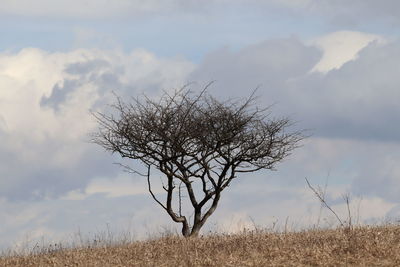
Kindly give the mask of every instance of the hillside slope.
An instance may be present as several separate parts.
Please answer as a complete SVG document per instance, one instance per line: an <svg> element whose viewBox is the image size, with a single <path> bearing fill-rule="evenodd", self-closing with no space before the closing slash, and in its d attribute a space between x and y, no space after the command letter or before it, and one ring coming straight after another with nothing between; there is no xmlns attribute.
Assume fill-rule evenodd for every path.
<svg viewBox="0 0 400 267"><path fill-rule="evenodd" d="M203 237L186 239L178 237L168 237L125 245L68 249L27 256L0 257L0 266L316 266L400 266L400 226L388 226L372 227L368 226L355 228L349 231L344 229L330 230L312 230L301 232L280 233L249 232L236 235L214 235Z"/></svg>

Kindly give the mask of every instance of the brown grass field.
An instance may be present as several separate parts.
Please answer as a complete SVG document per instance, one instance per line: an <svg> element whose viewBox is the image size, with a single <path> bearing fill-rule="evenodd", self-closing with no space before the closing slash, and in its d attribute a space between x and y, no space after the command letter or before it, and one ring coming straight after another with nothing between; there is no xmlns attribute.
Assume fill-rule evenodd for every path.
<svg viewBox="0 0 400 267"><path fill-rule="evenodd" d="M190 238L186 239L175 236L164 237L146 241L139 241L123 245L88 245L84 248L42 248L42 252L29 255L5 255L0 258L0 266L400 266L400 226L392 225L384 226L367 226L350 229L343 228L334 230L310 230L298 232L278 233L271 233L260 231L249 232L233 235L212 235L196 238Z"/></svg>

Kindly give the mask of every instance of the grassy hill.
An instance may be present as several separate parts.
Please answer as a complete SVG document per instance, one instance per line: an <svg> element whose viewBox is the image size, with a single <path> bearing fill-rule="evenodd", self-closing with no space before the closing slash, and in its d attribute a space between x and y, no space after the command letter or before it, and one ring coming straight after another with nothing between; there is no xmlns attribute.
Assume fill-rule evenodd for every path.
<svg viewBox="0 0 400 267"><path fill-rule="evenodd" d="M373 226L356 227L352 229L343 228L334 230L310 230L299 232L277 233L271 233L260 231L250 232L234 235L212 235L203 237L186 239L179 237L173 236L121 245L89 245L85 248L53 249L43 249L41 253L22 256L4 256L0 258L0 266L318 266L400 266L400 226L391 225L371 227Z"/></svg>

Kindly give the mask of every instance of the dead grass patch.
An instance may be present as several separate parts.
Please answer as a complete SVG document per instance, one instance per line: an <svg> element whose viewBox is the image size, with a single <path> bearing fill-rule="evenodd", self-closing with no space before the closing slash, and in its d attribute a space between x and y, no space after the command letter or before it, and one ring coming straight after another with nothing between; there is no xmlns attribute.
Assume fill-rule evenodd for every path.
<svg viewBox="0 0 400 267"><path fill-rule="evenodd" d="M76 248L49 250L36 254L21 256L8 256L0 258L0 266L347 266L400 266L400 226L388 225L374 227L370 226L356 227L350 230L342 228L334 230L310 230L299 232L277 233L271 233L260 231L250 232L234 235L213 235L196 238L184 238L173 236L121 245L107 246L88 246L84 248Z"/></svg>

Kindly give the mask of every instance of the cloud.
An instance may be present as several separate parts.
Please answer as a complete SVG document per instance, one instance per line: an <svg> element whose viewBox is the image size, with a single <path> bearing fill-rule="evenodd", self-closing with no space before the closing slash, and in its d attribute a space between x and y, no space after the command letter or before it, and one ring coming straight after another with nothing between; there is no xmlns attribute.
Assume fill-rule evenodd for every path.
<svg viewBox="0 0 400 267"><path fill-rule="evenodd" d="M52 242L61 242L65 245L70 242L80 245L80 239L92 241L95 236L106 239L108 235L102 234L108 229L116 239L125 232L129 233L136 239L147 238L149 233L162 232L162 226L170 223L168 217L148 196L140 195L109 198L101 194L96 194L82 200L74 200L58 199L34 201L20 201L16 202L4 200L0 201L0 218L2 222L0 246L0 250L7 248L32 249L35 245Z"/></svg>
<svg viewBox="0 0 400 267"><path fill-rule="evenodd" d="M120 13L124 13L128 10L135 12L143 12L147 11L158 10L162 6L156 2L158 1L148 1L144 2L138 1L113 1L110 5L110 2L102 0L98 1L91 0L82 2L83 1L59 1L55 2L50 0L40 0L33 3L27 0L19 0L15 1L9 0L2 1L0 8L0 12L7 14L20 15L47 16L55 17L60 16L72 16L76 17L97 16L112 16Z"/></svg>
<svg viewBox="0 0 400 267"><path fill-rule="evenodd" d="M378 197L393 202L399 202L400 186L400 169L397 163L400 158L399 150L400 146L398 143L390 143L384 146L375 147L375 149L367 149L374 152L373 156L367 157L364 156L363 163L360 167L360 170L358 174L352 182L352 186L355 192L359 194L365 194ZM365 154L367 151L365 148Z"/></svg>
<svg viewBox="0 0 400 267"><path fill-rule="evenodd" d="M65 17L96 18L113 18L123 16L127 17L136 16L140 16L144 14L153 14L157 13L164 14L181 10L186 11L195 11L197 8L202 10L204 5L200 5L197 1L191 0L168 0L164 1L154 0L141 1L137 0L118 0L114 1L102 0L88 0L84 1L72 0L60 0L56 2L49 0L38 0L33 3L28 0L3 0L0 6L0 13L6 14L26 16ZM221 1L212 0L208 3L212 5Z"/></svg>
<svg viewBox="0 0 400 267"><path fill-rule="evenodd" d="M245 182L241 181L240 184L232 185L230 190L224 193L217 211L215 215L211 220L210 224L215 223L217 231L236 232L246 229L252 229L256 228L265 229L272 229L275 231L307 229L312 226L327 227L336 226L340 224L336 217L328 209L321 207L321 203L311 190L308 189L306 185L293 187L271 185L271 181L261 181L266 178L259 177L254 180ZM363 196L362 197L350 194L350 199L349 206L353 224L383 223L385 219L394 209L397 205L391 201L387 201L379 197ZM329 205L337 214L342 222L348 221L348 212L347 205L342 196L347 192L345 186L340 186L329 184L326 190L326 198Z"/></svg>
<svg viewBox="0 0 400 267"><path fill-rule="evenodd" d="M0 14L5 15L11 15L58 18L83 18L88 19L111 18L140 18L144 16L168 16L171 14L184 14L199 15L206 18L216 10L227 10L233 7L241 9L252 9L255 13L260 12L273 13L276 11L287 15L314 16L338 26L353 26L357 24L365 24L371 21L377 21L385 23L387 25L398 25L400 14L400 5L398 1L394 0L377 1L371 0L356 0L352 1L340 0L323 1L315 0L272 0L268 1L252 0L210 0L205 3L194 0L149 0L145 1L133 0L118 0L114 1L100 0L88 0L84 1L72 0L58 0L57 2L49 0L38 0L34 2L27 0L2 0L0 7Z"/></svg>
<svg viewBox="0 0 400 267"><path fill-rule="evenodd" d="M102 194L109 198L121 197L121 196L144 195L149 195L148 187L146 178L130 173L123 173L114 178L106 177L97 177L92 179L87 185L84 189L79 189L68 192L62 199L69 200L82 200L96 194ZM163 190L154 188L156 183L154 183L154 177L153 180L152 184L153 188L153 193L156 194L165 192Z"/></svg>
<svg viewBox="0 0 400 267"><path fill-rule="evenodd" d="M304 111L303 118L308 118L313 121L311 126L319 129L319 134L326 136L361 139L372 139L386 141L399 141L400 129L393 124L396 115L400 110L394 100L400 96L397 86L399 78L395 70L398 64L400 47L400 43L394 42L386 45L371 44L360 52L357 59L346 63L340 69L329 72L325 75L316 75L307 77L292 84L293 88L298 87L299 92L304 93L300 96L315 100L314 104L309 105L304 98L303 105L297 108Z"/></svg>
<svg viewBox="0 0 400 267"><path fill-rule="evenodd" d="M217 80L216 86L219 95L243 96L250 90L261 84L258 93L262 95L258 100L266 105L279 103L273 107L275 114L293 115L293 119L302 122L303 127L313 129L314 135L344 138L386 140L398 140L400 133L400 128L393 124L395 117L400 111L396 101L399 97L400 92L397 87L400 81L396 71L399 59L400 44L397 40L385 44L372 42L360 50L353 48L363 34L346 32L346 36L349 40L341 45L342 49L329 51L330 57L335 58L343 49L354 52L352 56L350 52L347 57L340 60L341 67L333 69L326 73L309 72L319 66L324 57L316 47L304 43L294 38L277 40L269 40L258 45L250 46L234 52L227 49L219 50L209 54L202 63L191 76L192 80L204 81L211 78ZM328 65L324 66L326 72Z"/></svg>
<svg viewBox="0 0 400 267"><path fill-rule="evenodd" d="M352 26L363 23L363 24L370 23L371 21L387 23L390 25L398 25L400 14L400 3L395 0L376 1L372 0L353 0L355 1L337 0L324 1L314 0L297 0L293 1L287 0L274 0L270 2L255 0L258 4L266 6L272 6L284 8L287 8L298 14L319 16L324 19L328 19L333 24L345 26Z"/></svg>
<svg viewBox="0 0 400 267"><path fill-rule="evenodd" d="M358 52L364 48L373 41L377 41L379 43L383 43L384 39L377 35L361 33L362 32L342 31L338 31L340 32L335 32L316 39L311 42L318 47L323 51L323 55L320 61L313 67L312 71L327 72L331 70L340 68L344 63L354 60L358 56Z"/></svg>
<svg viewBox="0 0 400 267"><path fill-rule="evenodd" d="M57 84L53 87L51 95L49 97L43 96L39 104L43 107L47 106L52 108L56 111L59 110L59 106L63 103L65 102L69 92L72 91L78 87L78 81L74 80L65 80L63 84L64 85Z"/></svg>
<svg viewBox="0 0 400 267"><path fill-rule="evenodd" d="M77 50L65 53L50 53L37 49L24 49L17 53L0 53L0 132L2 139L0 146L0 157L2 161L0 169L2 175L0 195L16 199L36 199L60 196L66 192L84 187L88 181L100 175L111 175L116 173L119 169L111 164L109 155L90 143L89 133L95 129L96 125L89 111L104 109L113 99L112 90L121 96L126 97L146 91L150 94L156 94L159 90L178 87L184 85L186 73L191 71L193 65L183 59L161 59L144 50L137 50L127 53L116 51Z"/></svg>
<svg viewBox="0 0 400 267"><path fill-rule="evenodd" d="M400 45L399 41L374 42L382 37L358 32L339 32L318 38L313 42L305 42L296 37L269 40L237 50L222 48L211 53L197 66L181 58L160 58L145 50L135 50L129 53L111 50L80 49L64 53L51 53L36 49L25 49L17 53L0 53L0 137L4 140L0 145L0 167L1 221L6 222L2 232L9 233L4 240L12 240L14 233L70 233L82 226L82 231L90 231L96 226L110 222L119 226L130 223L136 227L145 224L155 228L161 221L173 226L168 217L146 193L145 184L133 177L122 175L119 167L110 164L118 159L109 155L96 146L88 143L88 134L97 127L87 110L103 110L113 101L112 90L125 98L145 92L156 97L161 90L177 88L189 81L197 81L194 89L214 79L218 80L210 89L210 93L225 99L229 97L246 96L260 83L258 103L262 105L276 104L271 111L275 116L288 115L298 122L297 128L312 128L313 136L287 160L278 166L278 172L263 172L240 176L224 194L220 206L212 220L220 222L232 232L251 225L251 216L257 224L272 225L277 219L284 224L287 217L296 225L312 225L318 218L320 207L318 201L306 187L303 177L308 177L315 185L323 185L329 171L328 200L345 216L346 210L341 194L348 192L355 196L352 205L356 208L361 198L361 220L398 214L399 163L399 127L396 123L399 112L398 68ZM332 59L344 52L348 53L338 61L322 61L328 53ZM337 46L331 44L343 38L347 38Z"/></svg>
<svg viewBox="0 0 400 267"><path fill-rule="evenodd" d="M378 1L368 0L356 0L351 2L343 0L336 0L327 2L323 2L314 0L312 4L315 10L319 10L325 14L331 13L332 19L335 23L345 23L349 24L354 23L358 23L362 21L367 21L373 19L378 19L386 22L393 23L399 23L400 9L400 3L395 0Z"/></svg>
<svg viewBox="0 0 400 267"><path fill-rule="evenodd" d="M243 48L238 51L233 51L227 47L215 51L208 54L203 61L191 76L190 79L197 81L217 80L215 87L227 88L222 92L216 92L222 95L234 95L241 94L243 97L243 92L248 92L260 85L263 90L267 89L265 96L271 99L269 102L281 101L283 96L286 97L283 90L287 81L304 75L310 71L321 58L321 53L317 48L306 45L296 37L291 38L270 40L254 45L251 45Z"/></svg>
<svg viewBox="0 0 400 267"><path fill-rule="evenodd" d="M388 203L397 203L400 185L396 161L400 160L397 150L400 140L400 127L395 123L400 110L397 100L400 96L398 86L400 79L397 72L400 52L400 44L397 40L385 41L379 36L355 32L337 32L318 38L317 42L307 44L295 38L271 40L236 51L225 48L210 53L191 76L192 80L205 81L211 77L217 79L211 91L221 97L245 97L260 83L258 104L265 106L276 103L271 110L275 116L289 116L298 123L296 127L309 129L313 137L306 141L304 147L295 152L292 159L278 167L281 172L268 176L279 178L285 186L300 186L304 181L304 177L316 177L322 183L331 170L335 184L349 185L343 189L370 198L377 197ZM339 57L338 61L324 61L327 52L330 59ZM325 53L320 53L321 42L325 44ZM319 68L324 71L311 71ZM346 51L345 57L340 57Z"/></svg>

